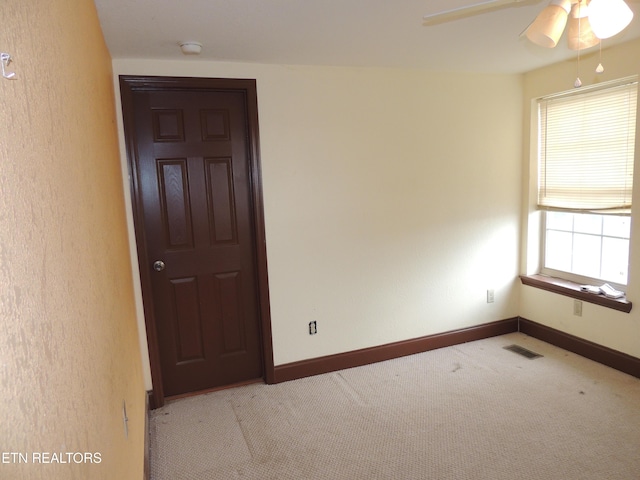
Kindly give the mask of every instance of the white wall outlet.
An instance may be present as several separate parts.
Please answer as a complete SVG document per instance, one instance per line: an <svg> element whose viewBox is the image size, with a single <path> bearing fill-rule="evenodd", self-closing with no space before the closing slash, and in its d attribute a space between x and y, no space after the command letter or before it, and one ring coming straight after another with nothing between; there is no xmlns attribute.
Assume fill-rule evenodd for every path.
<svg viewBox="0 0 640 480"><path fill-rule="evenodd" d="M584 303L580 300L574 299L573 308L573 314L576 316L582 316L582 303Z"/></svg>
<svg viewBox="0 0 640 480"><path fill-rule="evenodd" d="M309 334L312 335L313 335L317 333L317 322L315 321L313 321L309 323Z"/></svg>
<svg viewBox="0 0 640 480"><path fill-rule="evenodd" d="M486 296L487 295L486 299L487 303L494 303L495 298L494 293L494 289L489 289L488 288Z"/></svg>

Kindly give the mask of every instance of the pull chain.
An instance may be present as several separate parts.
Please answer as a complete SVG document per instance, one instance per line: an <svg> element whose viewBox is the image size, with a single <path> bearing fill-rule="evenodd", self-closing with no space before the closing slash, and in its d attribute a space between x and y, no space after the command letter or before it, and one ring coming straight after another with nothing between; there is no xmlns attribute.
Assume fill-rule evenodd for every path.
<svg viewBox="0 0 640 480"><path fill-rule="evenodd" d="M597 74L601 74L604 72L604 68L601 62L602 52L602 39L600 40L599 49L599 63L595 71Z"/></svg>
<svg viewBox="0 0 640 480"><path fill-rule="evenodd" d="M580 11L581 7L581 1L578 4L578 41L577 66L576 79L574 83L574 87L577 88L582 87L582 83L579 77L580 56L581 38L581 15Z"/></svg>

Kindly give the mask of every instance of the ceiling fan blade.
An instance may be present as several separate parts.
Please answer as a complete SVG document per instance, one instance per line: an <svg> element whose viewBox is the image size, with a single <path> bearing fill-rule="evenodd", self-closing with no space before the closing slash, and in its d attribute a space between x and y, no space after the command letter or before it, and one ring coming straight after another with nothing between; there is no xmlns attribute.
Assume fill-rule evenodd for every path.
<svg viewBox="0 0 640 480"><path fill-rule="evenodd" d="M528 0L486 0L481 2L457 8L423 16L423 25L428 26L433 25L466 17L492 10L527 1Z"/></svg>

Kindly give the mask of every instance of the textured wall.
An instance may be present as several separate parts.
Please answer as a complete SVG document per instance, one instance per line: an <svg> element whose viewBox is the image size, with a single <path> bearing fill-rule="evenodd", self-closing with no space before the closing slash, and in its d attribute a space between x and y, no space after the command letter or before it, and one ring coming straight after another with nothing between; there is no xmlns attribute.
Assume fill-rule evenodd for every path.
<svg viewBox="0 0 640 480"><path fill-rule="evenodd" d="M0 479L142 479L144 393L134 305L114 107L111 65L92 0L54 0L46 1L1 0L0 5L0 50L12 53L17 81L0 80ZM122 415L123 400L127 405L129 416L129 438L125 438ZM87 462L98 458L66 455L77 452L99 454L100 464Z"/></svg>
<svg viewBox="0 0 640 480"><path fill-rule="evenodd" d="M275 365L409 339L517 316L517 280L520 215L521 77L513 75L469 75L436 73L413 70L261 65L184 60L172 62L114 59L115 74L179 75L257 79L259 120ZM318 334L310 337L307 325L312 320L318 321ZM495 288L495 303L486 304L486 289Z"/></svg>

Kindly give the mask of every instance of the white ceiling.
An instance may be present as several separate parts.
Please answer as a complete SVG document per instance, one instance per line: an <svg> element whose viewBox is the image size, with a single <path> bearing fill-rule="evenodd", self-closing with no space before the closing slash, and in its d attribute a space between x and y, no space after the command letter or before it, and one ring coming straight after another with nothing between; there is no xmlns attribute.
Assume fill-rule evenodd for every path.
<svg viewBox="0 0 640 480"><path fill-rule="evenodd" d="M214 60L282 64L422 68L438 71L503 73L520 73L576 56L576 52L567 49L564 37L554 50L538 47L519 35L545 6L547 1L528 0L513 6L429 27L421 25L423 15L477 3L482 0L95 0L106 41L113 58L183 59L178 42L193 40L203 44L202 55L188 58L192 61ZM640 37L640 3L627 1L635 14L631 25L619 35L603 42L603 47Z"/></svg>

